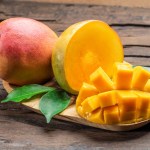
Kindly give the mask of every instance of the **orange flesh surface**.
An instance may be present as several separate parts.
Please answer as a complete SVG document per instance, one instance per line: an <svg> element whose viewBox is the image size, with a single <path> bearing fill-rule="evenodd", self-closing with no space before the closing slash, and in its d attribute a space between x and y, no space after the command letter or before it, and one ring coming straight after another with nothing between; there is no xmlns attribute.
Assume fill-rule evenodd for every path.
<svg viewBox="0 0 150 150"><path fill-rule="evenodd" d="M100 65L111 78L112 74L112 67L114 62L122 62L123 60L123 50L122 45L118 36L113 29L110 28L106 23L98 21L96 21L87 24L80 28L75 34L72 38L68 45L66 52L65 61L64 65L66 78L70 87L75 91L79 91L81 87L83 82L91 83L90 78L89 80L89 75L93 72L94 72Z"/></svg>

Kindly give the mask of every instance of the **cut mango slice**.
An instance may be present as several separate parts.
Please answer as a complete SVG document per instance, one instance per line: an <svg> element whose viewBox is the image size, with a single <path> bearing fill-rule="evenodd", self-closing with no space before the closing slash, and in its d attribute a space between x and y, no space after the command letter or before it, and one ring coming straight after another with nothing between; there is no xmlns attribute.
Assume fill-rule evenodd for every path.
<svg viewBox="0 0 150 150"><path fill-rule="evenodd" d="M88 120L94 123L104 124L104 117L103 112L104 114L103 109L99 109L101 108L98 109L94 111L93 112L92 114L85 118Z"/></svg>
<svg viewBox="0 0 150 150"><path fill-rule="evenodd" d="M91 74L90 79L91 81L100 92L102 92L109 91L113 89L113 83L109 77L100 66L98 69Z"/></svg>
<svg viewBox="0 0 150 150"><path fill-rule="evenodd" d="M114 63L114 72L111 80L101 67L100 67L91 74L90 77L91 87L88 83L89 90L92 89L90 93L83 92L85 88L85 84L82 85L81 90L77 99L77 103L78 103L77 108L78 114L89 121L96 123L103 124L126 124L133 123L147 119L150 119L150 78L150 73L146 70L139 66L134 68L130 64L126 63ZM85 97L84 93L90 95ZM83 99L79 101L78 99ZM84 96L80 96L83 94Z"/></svg>
<svg viewBox="0 0 150 150"><path fill-rule="evenodd" d="M138 98L138 96L132 91L124 91L121 90L116 92L117 93L116 98L118 102L118 105L121 110L125 112L128 111L136 111L137 104Z"/></svg>
<svg viewBox="0 0 150 150"><path fill-rule="evenodd" d="M138 66L134 68L134 70L132 82L132 89L139 90L144 90L144 87L147 81L150 77L150 73L146 70L140 66Z"/></svg>
<svg viewBox="0 0 150 150"><path fill-rule="evenodd" d="M126 64L122 63L115 63L114 65L114 69L113 80L115 84L115 88L118 89L127 90L131 88L131 84L133 72L133 70L131 66L131 65Z"/></svg>
<svg viewBox="0 0 150 150"><path fill-rule="evenodd" d="M127 123L132 123L136 122L136 111L126 111L126 112L121 109L119 109L120 115L120 123L124 123L122 124Z"/></svg>
<svg viewBox="0 0 150 150"><path fill-rule="evenodd" d="M95 110L99 107L100 107L100 104L98 95L94 95L94 96L89 97L84 100L81 104L82 107L86 114L87 111L89 113Z"/></svg>
<svg viewBox="0 0 150 150"><path fill-rule="evenodd" d="M83 83L82 87L81 88L78 96L76 102L76 106L80 106L78 105L81 104L83 100L84 100L88 97L93 96L91 95L95 95L99 93L97 89L96 90L96 86L95 88L94 86L87 83Z"/></svg>
<svg viewBox="0 0 150 150"><path fill-rule="evenodd" d="M98 94L100 106L102 108L114 105L118 104L117 103L115 96L116 96L115 93L116 95L116 91L109 91L107 92L106 92Z"/></svg>
<svg viewBox="0 0 150 150"><path fill-rule="evenodd" d="M112 106L104 108L104 120L105 124L116 124L120 122L119 118L120 120L119 115L120 115L119 112L118 106Z"/></svg>

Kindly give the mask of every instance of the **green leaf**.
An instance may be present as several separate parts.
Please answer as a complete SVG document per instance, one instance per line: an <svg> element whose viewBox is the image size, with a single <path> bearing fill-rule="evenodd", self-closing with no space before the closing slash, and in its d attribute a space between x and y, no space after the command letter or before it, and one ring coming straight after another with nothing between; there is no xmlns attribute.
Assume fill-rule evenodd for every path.
<svg viewBox="0 0 150 150"><path fill-rule="evenodd" d="M52 117L57 114L63 111L68 106L70 102L70 98L67 94L66 92L59 90L53 90L55 91L51 91L42 96L42 98L41 98L39 106L40 110L45 117L46 117L47 123L49 123L50 122Z"/></svg>
<svg viewBox="0 0 150 150"><path fill-rule="evenodd" d="M2 103L11 101L16 102L23 102L21 101L29 99L33 96L35 96L35 95L44 93L55 90L56 89L52 87L48 87L36 84L29 84L31 85L27 85L20 87L16 88L10 93L8 95L6 98L7 99L2 100Z"/></svg>

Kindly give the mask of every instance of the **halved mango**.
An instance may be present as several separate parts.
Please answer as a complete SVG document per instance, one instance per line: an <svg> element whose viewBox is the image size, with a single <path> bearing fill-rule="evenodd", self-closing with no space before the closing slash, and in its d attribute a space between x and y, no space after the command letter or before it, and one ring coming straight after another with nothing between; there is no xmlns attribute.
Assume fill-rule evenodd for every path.
<svg viewBox="0 0 150 150"><path fill-rule="evenodd" d="M57 81L60 86L67 91L74 94L78 93L81 87L83 82L91 83L89 78L90 74L95 71L100 65L111 78L112 74L113 62L122 62L124 57L123 52L123 48L119 38L116 32L107 24L101 21L97 20L88 20L86 21L80 22L71 26L63 32L61 36L60 36L52 53L52 65L54 74Z"/></svg>
<svg viewBox="0 0 150 150"><path fill-rule="evenodd" d="M86 97L86 99L82 99L82 103L78 102L77 110L79 115L92 122L103 124L115 124L122 123L120 124L132 123L147 119L150 119L150 95L149 91L150 87L150 79L149 72L143 68L138 66L138 67L133 68L132 66L127 63L115 63L114 67L114 71L112 79L111 80L108 76L101 67L100 67L92 73L90 77L91 81L91 83L93 83L92 87L95 87L100 92L96 94L89 97ZM82 111L78 112L78 107L82 107ZM83 89L82 86L81 89ZM141 82L143 83L138 83Z"/></svg>

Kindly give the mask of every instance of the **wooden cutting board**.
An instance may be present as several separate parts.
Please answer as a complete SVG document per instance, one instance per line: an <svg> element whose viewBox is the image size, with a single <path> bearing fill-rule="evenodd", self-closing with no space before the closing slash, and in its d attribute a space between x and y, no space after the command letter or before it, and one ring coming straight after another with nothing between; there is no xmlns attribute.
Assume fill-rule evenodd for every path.
<svg viewBox="0 0 150 150"><path fill-rule="evenodd" d="M97 128L104 129L112 131L127 131L139 128L149 123L150 121L150 120L143 121L139 123L130 124L126 124L110 125L104 125L100 124L92 123L82 118L77 114L75 106L75 102L74 101L69 107L59 114L53 117L60 120L64 120L70 122L72 122L89 126ZM27 102L23 102L22 104L37 113L41 114L40 110L39 109L39 105L40 97L36 97L38 98L33 98L29 101ZM9 93L14 89L14 86L10 85L8 82L4 81L2 81L3 83L3 85L6 91ZM44 84L47 86L51 86L53 83L51 82L46 83L48 84ZM73 97L71 98L75 101L75 98Z"/></svg>

